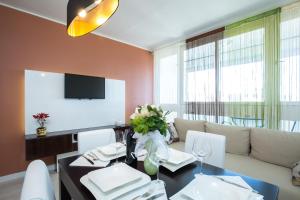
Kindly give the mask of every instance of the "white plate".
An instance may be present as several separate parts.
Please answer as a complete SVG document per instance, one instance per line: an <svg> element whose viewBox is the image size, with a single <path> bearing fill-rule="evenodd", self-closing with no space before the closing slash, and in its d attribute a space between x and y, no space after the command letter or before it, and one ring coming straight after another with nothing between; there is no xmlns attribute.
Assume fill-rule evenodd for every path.
<svg viewBox="0 0 300 200"><path fill-rule="evenodd" d="M190 159L185 162L182 163L178 165L174 165L169 163L163 163L162 166L166 168L172 172L174 172L181 168L194 162L197 160L193 155Z"/></svg>
<svg viewBox="0 0 300 200"><path fill-rule="evenodd" d="M126 151L126 146L124 144L120 143L111 143L113 144L109 144L109 145L97 148L100 152L101 153L104 155L109 156L114 156L116 154L117 148L118 147L119 147L118 152L118 154L123 153Z"/></svg>
<svg viewBox="0 0 300 200"><path fill-rule="evenodd" d="M142 187L145 186L151 182L151 180L149 176L141 172L138 172L141 174L141 178L137 181L132 183L116 189L111 191L112 192L105 193L100 190L93 182L89 180L88 175L81 177L80 181L93 195L97 200L108 200L119 199L119 197L130 192Z"/></svg>
<svg viewBox="0 0 300 200"><path fill-rule="evenodd" d="M114 164L113 166L101 169L90 172L88 175L89 180L93 182L96 186L100 188L102 192L106 193L114 189L116 189L120 187L138 180L142 177L140 173L136 170L129 166L124 163Z"/></svg>
<svg viewBox="0 0 300 200"><path fill-rule="evenodd" d="M126 156L126 151L118 153L116 156L115 154L112 156L108 156L103 154L97 149L98 150L93 150L93 154L94 152L100 160L103 161L110 161L120 157Z"/></svg>
<svg viewBox="0 0 300 200"><path fill-rule="evenodd" d="M169 149L170 156L167 162L174 165L178 165L187 161L191 159L192 157L192 155L191 154L180 151L170 148Z"/></svg>
<svg viewBox="0 0 300 200"><path fill-rule="evenodd" d="M251 196L251 192L249 191L232 185L219 180L213 177L204 175L203 176L199 176L195 179L182 190L181 194L195 200L209 199L210 200L248 200Z"/></svg>

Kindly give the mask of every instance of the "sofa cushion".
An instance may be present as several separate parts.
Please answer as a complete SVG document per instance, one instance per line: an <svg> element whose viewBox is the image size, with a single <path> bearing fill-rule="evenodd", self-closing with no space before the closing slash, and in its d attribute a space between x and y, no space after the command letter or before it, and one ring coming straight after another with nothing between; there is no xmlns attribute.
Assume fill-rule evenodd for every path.
<svg viewBox="0 0 300 200"><path fill-rule="evenodd" d="M174 142L178 142L179 141L179 137L176 129L173 123L168 123L168 131L170 135L170 137L168 143L170 144Z"/></svg>
<svg viewBox="0 0 300 200"><path fill-rule="evenodd" d="M186 134L188 130L200 131L203 132L205 131L205 121L197 120L188 120L177 118L174 120L174 124L179 136L180 141L184 142L186 137Z"/></svg>
<svg viewBox="0 0 300 200"><path fill-rule="evenodd" d="M300 186L300 161L298 162L293 165L292 174L292 181L293 185L298 186Z"/></svg>
<svg viewBox="0 0 300 200"><path fill-rule="evenodd" d="M250 146L250 128L241 127L235 126L220 125L215 123L211 123L207 122L205 126L206 126L206 132L211 133L213 133L223 135L226 137L226 152L236 154L243 155L247 155L249 154Z"/></svg>
<svg viewBox="0 0 300 200"><path fill-rule="evenodd" d="M172 142L174 143L170 144L170 147L183 152L185 151L185 142Z"/></svg>
<svg viewBox="0 0 300 200"><path fill-rule="evenodd" d="M279 200L299 200L300 194L300 188L296 186L292 185L291 176L291 169L284 167L268 163L252 158L253 157L232 154L226 153L225 160L225 168L241 174L242 174L273 184L279 186Z"/></svg>
<svg viewBox="0 0 300 200"><path fill-rule="evenodd" d="M300 134L295 133L291 133L260 128L253 128L250 135L251 141L251 156L257 159L267 162L279 165L290 168L292 168L292 165L300 160Z"/></svg>

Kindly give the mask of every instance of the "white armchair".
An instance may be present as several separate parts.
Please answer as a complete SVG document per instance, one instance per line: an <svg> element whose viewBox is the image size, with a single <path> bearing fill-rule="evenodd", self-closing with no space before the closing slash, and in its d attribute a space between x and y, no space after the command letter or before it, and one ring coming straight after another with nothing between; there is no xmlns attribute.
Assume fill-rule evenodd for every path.
<svg viewBox="0 0 300 200"><path fill-rule="evenodd" d="M216 166L222 168L224 168L225 153L225 145L226 137L222 135L218 135L210 133L201 132L197 131L192 131L188 130L187 133L185 145L185 151L188 153L192 153L192 151L193 143L195 139L199 140L203 140L207 141L211 143L212 151L212 152L211 156L204 161L205 163Z"/></svg>
<svg viewBox="0 0 300 200"><path fill-rule="evenodd" d="M95 130L91 131L83 132L78 133L78 151L81 155L82 154L89 150L93 149L97 147L103 146L116 142L115 131L112 129L102 129L100 130Z"/></svg>
<svg viewBox="0 0 300 200"><path fill-rule="evenodd" d="M55 195L48 169L44 162L40 160L35 160L30 163L28 167L26 172L20 199L23 200L32 200L36 199L43 200L55 200Z"/></svg>

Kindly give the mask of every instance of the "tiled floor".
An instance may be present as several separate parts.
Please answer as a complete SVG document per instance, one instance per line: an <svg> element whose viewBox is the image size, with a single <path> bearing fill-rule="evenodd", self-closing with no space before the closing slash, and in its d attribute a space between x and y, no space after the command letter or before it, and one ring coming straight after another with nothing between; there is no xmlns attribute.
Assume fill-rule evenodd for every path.
<svg viewBox="0 0 300 200"><path fill-rule="evenodd" d="M9 181L2 183L0 183L0 200L19 200L23 182L23 178L19 178L21 179L17 179ZM57 200L58 198L58 174L56 173L52 173L51 176L53 182L56 198Z"/></svg>

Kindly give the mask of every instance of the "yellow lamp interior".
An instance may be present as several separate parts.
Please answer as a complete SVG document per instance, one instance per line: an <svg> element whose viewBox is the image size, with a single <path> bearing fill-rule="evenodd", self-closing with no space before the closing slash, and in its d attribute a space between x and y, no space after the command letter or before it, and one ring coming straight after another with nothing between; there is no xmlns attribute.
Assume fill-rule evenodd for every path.
<svg viewBox="0 0 300 200"><path fill-rule="evenodd" d="M93 31L106 22L114 13L118 7L118 0L102 0L100 4L94 7L94 8L87 12L86 16L82 17L82 16L77 15L70 24L67 30L68 34L71 36L75 37L77 36L81 36Z"/></svg>

